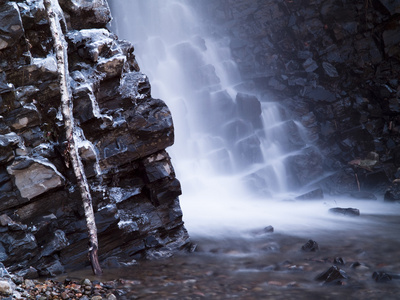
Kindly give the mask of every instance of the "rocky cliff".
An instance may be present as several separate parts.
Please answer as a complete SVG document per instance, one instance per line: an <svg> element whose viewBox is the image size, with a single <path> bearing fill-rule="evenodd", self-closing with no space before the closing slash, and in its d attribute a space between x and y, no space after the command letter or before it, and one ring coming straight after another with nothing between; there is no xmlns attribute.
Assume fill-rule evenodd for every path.
<svg viewBox="0 0 400 300"><path fill-rule="evenodd" d="M189 245L188 235L184 227L178 198L181 190L168 154L165 149L174 143L174 130L170 112L162 100L152 98L149 80L140 70L135 59L134 48L130 43L120 40L106 28L112 17L106 0L84 1L60 0L64 20L63 29L67 41L71 91L73 96L74 114L77 123L76 134L79 138L79 150L90 185L98 230L101 262L112 257L118 261L129 262L136 258L166 256ZM0 233L0 259L9 269L27 277L57 275L67 268L82 267L87 264L87 235L83 209L75 178L69 164L68 145L60 108L59 82L49 23L43 1L2 1L0 5Z"/></svg>
<svg viewBox="0 0 400 300"><path fill-rule="evenodd" d="M301 150L300 154L291 156L287 161L292 188L296 189L308 184L322 188L326 193L341 194L362 191L372 191L382 194L392 181L400 177L400 134L400 0L360 0L356 1L334 0L314 0L300 1L276 0L256 1L206 0L197 6L207 24L218 24L210 27L210 32L230 36L230 48L233 56L240 69L244 83L240 88L245 91L267 95L270 101L281 103L283 116L287 121L287 133L291 148ZM301 124L307 129L308 139L306 143L298 138L299 132L293 121Z"/></svg>

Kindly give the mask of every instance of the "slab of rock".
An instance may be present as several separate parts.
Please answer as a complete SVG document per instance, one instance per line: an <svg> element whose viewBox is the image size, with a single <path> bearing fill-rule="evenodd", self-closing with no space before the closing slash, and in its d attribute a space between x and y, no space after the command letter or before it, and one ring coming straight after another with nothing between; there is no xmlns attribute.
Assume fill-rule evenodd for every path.
<svg viewBox="0 0 400 300"><path fill-rule="evenodd" d="M14 1L9 3L5 3L0 6L0 26L1 30L0 41L0 50L13 46L23 35L23 28L21 18L17 4Z"/></svg>
<svg viewBox="0 0 400 300"><path fill-rule="evenodd" d="M15 177L15 184L23 198L31 199L48 191L54 188L62 186L64 183L64 176L58 171L54 165L49 162L27 158L23 158L14 161L7 169L8 173Z"/></svg>
<svg viewBox="0 0 400 300"><path fill-rule="evenodd" d="M323 281L324 283L333 284L341 284L342 280L347 279L348 279L348 277L346 273L341 269L334 265L335 266L330 267L327 271L323 272L316 277L315 280L319 281Z"/></svg>
<svg viewBox="0 0 400 300"><path fill-rule="evenodd" d="M344 208L337 207L329 209L329 212L337 214L339 214L347 216L360 216L360 212L359 209L353 208Z"/></svg>

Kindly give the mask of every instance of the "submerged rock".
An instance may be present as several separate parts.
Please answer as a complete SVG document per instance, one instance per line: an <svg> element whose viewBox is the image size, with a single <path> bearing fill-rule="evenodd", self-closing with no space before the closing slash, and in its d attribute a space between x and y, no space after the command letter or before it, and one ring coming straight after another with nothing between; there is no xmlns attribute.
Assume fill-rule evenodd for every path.
<svg viewBox="0 0 400 300"><path fill-rule="evenodd" d="M337 284L341 285L343 280L348 279L348 277L344 270L341 269L334 265L335 266L330 267L327 271L323 272L316 277L315 280L319 281L323 281L324 283L331 284Z"/></svg>
<svg viewBox="0 0 400 300"><path fill-rule="evenodd" d="M392 281L392 276L389 274L385 272L375 272L372 274L372 278L377 282L387 282Z"/></svg>
<svg viewBox="0 0 400 300"><path fill-rule="evenodd" d="M347 216L360 216L360 212L359 209L353 208L344 208L337 207L329 209L329 212L336 214L339 214Z"/></svg>
<svg viewBox="0 0 400 300"><path fill-rule="evenodd" d="M319 250L319 246L317 242L311 239L301 247L301 250L307 252L315 252Z"/></svg>
<svg viewBox="0 0 400 300"><path fill-rule="evenodd" d="M274 227L270 225L262 229L256 230L251 231L251 234L255 236L261 236L269 233L273 233L274 231Z"/></svg>
<svg viewBox="0 0 400 300"><path fill-rule="evenodd" d="M345 260L341 257L335 257L333 261L334 265L345 265Z"/></svg>

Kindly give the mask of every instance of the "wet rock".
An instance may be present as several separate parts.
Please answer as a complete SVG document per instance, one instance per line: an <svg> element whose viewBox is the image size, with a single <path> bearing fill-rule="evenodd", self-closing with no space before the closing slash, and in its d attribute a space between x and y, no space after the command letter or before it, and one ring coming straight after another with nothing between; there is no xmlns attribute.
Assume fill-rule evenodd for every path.
<svg viewBox="0 0 400 300"><path fill-rule="evenodd" d="M107 23L111 21L111 14L108 5L107 1L103 0L96 0L88 2L79 2L78 6L74 0L63 0L59 2L61 6L65 11L67 15L67 21L73 29L98 28L105 27Z"/></svg>
<svg viewBox="0 0 400 300"><path fill-rule="evenodd" d="M320 101L327 102L332 102L336 100L336 98L335 94L328 90L320 86L319 87L313 88L307 88L305 94L305 96L316 102Z"/></svg>
<svg viewBox="0 0 400 300"><path fill-rule="evenodd" d="M2 262L0 262L0 278L3 278L10 277L10 274L9 273Z"/></svg>
<svg viewBox="0 0 400 300"><path fill-rule="evenodd" d="M5 227L6 226L14 222L7 214L2 214L0 217L0 225Z"/></svg>
<svg viewBox="0 0 400 300"><path fill-rule="evenodd" d="M327 62L323 62L322 64L324 71L328 76L333 78L338 77L339 77L339 75L335 67L331 64Z"/></svg>
<svg viewBox="0 0 400 300"><path fill-rule="evenodd" d="M317 242L311 239L301 247L301 250L307 252L315 252L319 250L319 246Z"/></svg>
<svg viewBox="0 0 400 300"><path fill-rule="evenodd" d="M54 165L47 161L41 160L43 161L25 158L14 161L12 165L7 168L8 173L15 177L15 183L21 195L21 197L31 199L48 191L54 188L62 186L64 183L64 178Z"/></svg>
<svg viewBox="0 0 400 300"><path fill-rule="evenodd" d="M307 72L311 72L315 71L318 67L318 65L312 58L308 58L302 65L305 71Z"/></svg>
<svg viewBox="0 0 400 300"><path fill-rule="evenodd" d="M355 191L350 193L350 196L355 199L366 200L377 200L377 197L373 193L365 191Z"/></svg>
<svg viewBox="0 0 400 300"><path fill-rule="evenodd" d="M42 260L42 262L37 266L39 275L41 276L45 276L54 277L62 274L66 271L65 270L63 266L59 260L55 257L57 259L52 259Z"/></svg>
<svg viewBox="0 0 400 300"><path fill-rule="evenodd" d="M389 23L391 24L388 24L387 28L383 33L382 35L385 47L385 53L389 56L396 56L398 57L399 50L400 37L398 20L394 19L394 20Z"/></svg>
<svg viewBox="0 0 400 300"><path fill-rule="evenodd" d="M10 126L13 130L20 130L27 127L33 127L39 125L41 120L40 119L40 115L35 105L31 104L26 104L28 105L25 105L21 108L13 111L13 112L8 115L7 119L9 120Z"/></svg>
<svg viewBox="0 0 400 300"><path fill-rule="evenodd" d="M336 214L339 214L347 216L360 216L360 212L359 209L353 208L344 208L337 207L329 209L329 212Z"/></svg>
<svg viewBox="0 0 400 300"><path fill-rule="evenodd" d="M96 221L102 246L102 258L121 254L121 263L132 260L132 256L144 258L151 247L167 247L166 256L187 246L188 234L184 228L178 197L181 191L169 157L163 149L173 144L174 134L171 115L164 101L152 98L149 79L139 70L131 43L120 40L105 27L111 19L108 3L103 0L89 1L59 0L66 23L62 25L68 45L68 57L75 117L80 127L75 133L79 141L78 147L92 193ZM64 266L83 266L87 261L87 235L76 180L69 165L68 148L59 110L60 94L56 61L45 8L41 1L18 2L6 1L0 8L0 89L0 260L12 269L27 277L54 276L64 271ZM17 222L9 219L10 211ZM150 236L158 243L151 242Z"/></svg>
<svg viewBox="0 0 400 300"><path fill-rule="evenodd" d="M54 233L52 237L48 237L50 241L46 244L46 246L42 251L42 255L44 256L48 256L68 246L69 242L65 235L64 231L57 229Z"/></svg>
<svg viewBox="0 0 400 300"><path fill-rule="evenodd" d="M4 163L9 161L13 156L14 158L14 150L21 145L22 141L20 137L15 133L11 132L3 135L0 135L0 163Z"/></svg>
<svg viewBox="0 0 400 300"><path fill-rule="evenodd" d="M29 268L21 270L21 271L16 272L16 275L20 276L26 279L27 280L31 279L35 279L39 278L39 274L37 270L38 269L32 268L34 267L29 267Z"/></svg>
<svg viewBox="0 0 400 300"><path fill-rule="evenodd" d="M11 47L20 40L24 32L21 18L17 4L14 2L9 2L11 3L6 3L1 6L0 11L0 26L1 30L0 39L0 50Z"/></svg>
<svg viewBox="0 0 400 300"><path fill-rule="evenodd" d="M395 183L391 184L385 192L384 197L384 201L392 202L395 201L399 201L400 199L400 183L398 182L393 182Z"/></svg>
<svg viewBox="0 0 400 300"><path fill-rule="evenodd" d="M260 126L260 118L262 110L261 109L261 104L259 100L254 96L241 93L236 94L236 100L238 112L240 116L241 117L248 120L255 122L258 120L258 123L254 124L258 127Z"/></svg>
<svg viewBox="0 0 400 300"><path fill-rule="evenodd" d="M336 265L345 265L345 260L341 257L335 257L333 261L333 264Z"/></svg>
<svg viewBox="0 0 400 300"><path fill-rule="evenodd" d="M386 8L387 12L391 14L392 15L398 13L400 13L400 4L398 0L379 0L380 3Z"/></svg>
<svg viewBox="0 0 400 300"><path fill-rule="evenodd" d="M1 295L8 296L12 294L13 292L12 288L9 282L4 280L0 280L0 293Z"/></svg>
<svg viewBox="0 0 400 300"><path fill-rule="evenodd" d="M331 284L337 284L341 285L343 280L348 279L348 277L344 270L341 269L336 266L331 266L327 271L323 272L316 277L315 279L318 281L323 281L324 283Z"/></svg>
<svg viewBox="0 0 400 300"><path fill-rule="evenodd" d="M390 274L383 272L375 272L372 274L372 278L377 282L387 282L392 281L392 276Z"/></svg>
<svg viewBox="0 0 400 300"><path fill-rule="evenodd" d="M295 199L300 200L316 200L323 199L324 197L323 190L321 189L315 189L315 190L308 192L302 195L296 197Z"/></svg>
<svg viewBox="0 0 400 300"><path fill-rule="evenodd" d="M244 139L243 139L236 144L235 150L236 156L239 162L244 165L252 164L261 162L263 161L263 157L262 152L260 147L261 143L258 137L254 134Z"/></svg>
<svg viewBox="0 0 400 300"><path fill-rule="evenodd" d="M303 186L310 182L314 179L322 175L323 171L323 165L322 161L323 159L321 154L317 148L313 147L306 147L301 152L289 157L287 160L287 166L295 180L294 180L293 184L297 182L299 186Z"/></svg>
<svg viewBox="0 0 400 300"><path fill-rule="evenodd" d="M273 226L270 225L262 229L258 230L254 230L250 233L255 236L260 236L265 234L274 232L274 230Z"/></svg>
<svg viewBox="0 0 400 300"><path fill-rule="evenodd" d="M359 270L368 270L369 268L368 266L363 263L361 263L357 261L353 263L350 266L351 268Z"/></svg>

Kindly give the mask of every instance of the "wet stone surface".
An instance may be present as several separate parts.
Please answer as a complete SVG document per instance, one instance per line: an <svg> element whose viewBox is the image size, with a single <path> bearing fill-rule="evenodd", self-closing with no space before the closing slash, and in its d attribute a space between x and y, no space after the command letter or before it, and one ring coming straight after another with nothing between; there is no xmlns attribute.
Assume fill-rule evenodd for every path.
<svg viewBox="0 0 400 300"><path fill-rule="evenodd" d="M131 266L106 269L101 277L92 277L90 269L75 271L50 281L34 282L36 295L45 295L45 291L57 289L59 293L47 298L29 298L33 299L114 299L112 295L119 299L304 299L398 299L400 292L400 263L398 259L400 246L398 235L400 224L398 216L370 216L363 216L366 221L349 225L346 229L312 230L296 235L279 232L279 228L267 234L255 236L250 233L243 235L229 235L229 237L207 238L201 237L193 238L198 245L195 252L152 261L141 261ZM311 238L319 243L319 250L315 252L305 252L300 248ZM26 279L20 286L27 285ZM62 291L68 291L65 297Z"/></svg>

